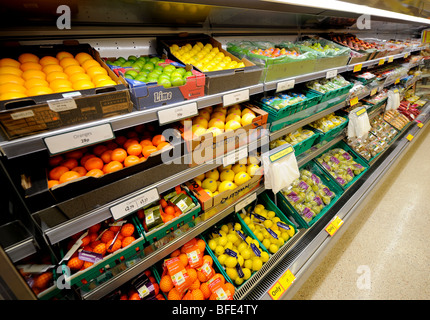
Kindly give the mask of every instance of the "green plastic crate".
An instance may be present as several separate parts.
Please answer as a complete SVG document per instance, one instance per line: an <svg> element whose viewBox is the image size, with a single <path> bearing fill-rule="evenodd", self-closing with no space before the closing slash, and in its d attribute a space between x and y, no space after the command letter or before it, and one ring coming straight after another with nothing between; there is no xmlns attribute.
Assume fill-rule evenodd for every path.
<svg viewBox="0 0 430 320"><path fill-rule="evenodd" d="M317 129L314 129L314 130L319 132L319 135L317 140L314 144L318 144L322 142L327 141L327 142L332 140L340 134L347 126L349 121L348 117L344 117L346 118L346 121L339 125L326 132L325 133Z"/></svg>
<svg viewBox="0 0 430 320"><path fill-rule="evenodd" d="M226 281L231 282L238 290L248 281L253 278L253 277L258 271L254 272L253 273L251 269L251 277L240 285L238 285L232 281L221 264L219 262L214 253L208 245L209 234L213 232L214 228L217 228L221 226L230 222L235 223L241 223L242 232L245 236L249 236L258 242L260 250L268 253L270 258L270 253L265 249L261 243L249 230L244 223L237 219L237 216L231 215L222 220L212 228L206 231L201 235L202 239L206 242L206 248L208 252L214 261L214 264L216 264L220 270L221 274L225 277ZM264 267L264 262L263 265Z"/></svg>
<svg viewBox="0 0 430 320"><path fill-rule="evenodd" d="M359 164L365 168L360 174L356 176L349 182L343 186L334 178L326 168L315 159L311 160L313 161L325 172L330 179L336 183L345 190L346 190L351 186L367 171L369 167L368 163L365 161L360 157L343 141L340 141L327 151L338 148L341 148L347 152L348 152L355 162ZM323 157L325 153L324 154L319 157Z"/></svg>
<svg viewBox="0 0 430 320"><path fill-rule="evenodd" d="M336 97L344 95L348 93L350 93L349 92L353 86L353 85L351 82L350 84L340 88L326 92L327 93L321 93L315 90L311 89L307 89L308 91L321 95L320 103L330 100Z"/></svg>
<svg viewBox="0 0 430 320"><path fill-rule="evenodd" d="M258 196L258 203L263 205L267 211L274 211L276 215L276 217L279 217L281 221L293 227L294 231L294 233L293 238L297 233L298 231L296 227L284 214L273 202L270 198L268 193L269 192L265 191ZM239 212L236 213L236 218L240 221L241 225L251 234L253 238L257 238L254 232L252 232L241 217ZM270 255L269 248L267 248L261 243L262 248L266 249L269 253ZM292 237L291 237L283 244L285 245L288 241L292 239ZM246 212L248 209L251 205L248 205L245 209Z"/></svg>
<svg viewBox="0 0 430 320"><path fill-rule="evenodd" d="M66 277L66 281L69 281L71 286L75 285L78 287L82 287L87 285L93 281L100 283L112 277L108 271L123 262L135 256L139 253L143 253L145 241L144 235L140 232L143 228L130 217L130 219L126 219L135 226L135 236L136 240L125 248L122 248L104 257L104 258L85 270L80 271L67 277L67 262L62 263L63 273Z"/></svg>
<svg viewBox="0 0 430 320"><path fill-rule="evenodd" d="M192 221L200 214L201 210L201 206L197 199L196 199L186 187L183 187L187 194L192 200L196 206L189 213L183 214L163 225L159 227L155 228L148 232L145 232L142 226L143 233L146 240L149 244L151 244L159 240L170 233L176 230L182 226ZM140 222L135 214L135 219Z"/></svg>
<svg viewBox="0 0 430 320"><path fill-rule="evenodd" d="M336 183L331 179L323 171L317 164L311 161L306 164L300 167L300 170L305 169L310 171L320 178L323 184L325 184L335 195L335 196L328 205L326 205L320 213L314 217L311 221L307 222L303 218L292 205L283 194L282 192L277 192L278 205L281 210L294 222L301 228L309 228L315 224L336 202L341 196L344 192L342 188Z"/></svg>
<svg viewBox="0 0 430 320"><path fill-rule="evenodd" d="M321 133L312 128L305 128L314 132L314 134L306 139L297 144L293 145L293 147L295 151L295 155L296 157L310 149L316 142L318 140Z"/></svg>

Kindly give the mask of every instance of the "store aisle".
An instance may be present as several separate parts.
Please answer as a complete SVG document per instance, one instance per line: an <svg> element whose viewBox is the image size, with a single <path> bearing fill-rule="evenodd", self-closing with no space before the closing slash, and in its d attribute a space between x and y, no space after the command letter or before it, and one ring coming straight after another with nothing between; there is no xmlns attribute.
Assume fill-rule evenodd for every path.
<svg viewBox="0 0 430 320"><path fill-rule="evenodd" d="M308 279L295 296L296 300L337 299L357 300L364 299L378 300L407 299L426 300L430 299L430 248L429 244L430 214L429 198L430 186L430 128L427 128L419 140L408 151L408 155L397 165L392 174L374 193L372 199L364 209L355 215L355 219Z"/></svg>

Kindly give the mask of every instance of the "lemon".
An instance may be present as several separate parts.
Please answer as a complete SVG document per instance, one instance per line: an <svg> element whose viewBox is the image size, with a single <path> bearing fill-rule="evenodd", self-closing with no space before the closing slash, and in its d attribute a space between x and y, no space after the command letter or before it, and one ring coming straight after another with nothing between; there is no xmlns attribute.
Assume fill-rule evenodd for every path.
<svg viewBox="0 0 430 320"><path fill-rule="evenodd" d="M233 268L227 267L226 270L227 275L230 279L234 281L239 277L236 268Z"/></svg>
<svg viewBox="0 0 430 320"><path fill-rule="evenodd" d="M238 236L237 238L236 234L228 234L227 237L228 240L233 243L237 241L238 240Z"/></svg>
<svg viewBox="0 0 430 320"><path fill-rule="evenodd" d="M286 232L281 232L281 238L285 241L287 241L289 238L289 236L287 232L285 231Z"/></svg>
<svg viewBox="0 0 430 320"><path fill-rule="evenodd" d="M210 178L206 178L206 179L202 181L202 187L203 189L207 189L211 191L212 193L216 191L217 191L217 185L216 180Z"/></svg>
<svg viewBox="0 0 430 320"><path fill-rule="evenodd" d="M262 260L259 258L257 258L252 261L252 269L253 271L257 271L260 270L263 264Z"/></svg>
<svg viewBox="0 0 430 320"><path fill-rule="evenodd" d="M240 253L237 258L237 264L238 262L241 267L242 267L244 263L245 260L244 259L242 255L241 257Z"/></svg>
<svg viewBox="0 0 430 320"><path fill-rule="evenodd" d="M273 224L273 223L272 221L267 219L267 220L264 221L263 224L266 228L270 228Z"/></svg>
<svg viewBox="0 0 430 320"><path fill-rule="evenodd" d="M233 243L229 241L228 241L226 245L223 247L226 249L231 249L229 250L233 249Z"/></svg>
<svg viewBox="0 0 430 320"><path fill-rule="evenodd" d="M215 254L218 256L224 253L225 250L223 246L219 245L215 248Z"/></svg>
<svg viewBox="0 0 430 320"><path fill-rule="evenodd" d="M220 237L218 241L218 245L223 246L225 246L226 245L228 241L227 237L223 236L221 237Z"/></svg>
<svg viewBox="0 0 430 320"><path fill-rule="evenodd" d="M234 282L235 282L236 285L239 286L243 284L244 280L243 278L237 277Z"/></svg>
<svg viewBox="0 0 430 320"><path fill-rule="evenodd" d="M229 181L225 180L227 181L222 181L220 185L218 186L218 190L220 193L224 192L228 190L233 190L238 187L237 186L237 185L231 181Z"/></svg>
<svg viewBox="0 0 430 320"><path fill-rule="evenodd" d="M247 224L247 225L253 222L251 220L248 216L245 216L243 219L245 224Z"/></svg>
<svg viewBox="0 0 430 320"><path fill-rule="evenodd" d="M251 277L251 273L252 274L250 269L245 267L246 268L242 268L242 271L244 275L243 279L246 280L247 280Z"/></svg>
<svg viewBox="0 0 430 320"><path fill-rule="evenodd" d="M276 214L274 211L268 211L267 215L269 219L275 218Z"/></svg>
<svg viewBox="0 0 430 320"><path fill-rule="evenodd" d="M255 229L255 225L254 224L249 224L251 225L248 225L249 228L253 233Z"/></svg>
<svg viewBox="0 0 430 320"><path fill-rule="evenodd" d="M194 178L195 181L196 179L202 181L206 178L205 175L206 174L202 174Z"/></svg>
<svg viewBox="0 0 430 320"><path fill-rule="evenodd" d="M263 241L264 239L263 233L262 232L258 232L255 234L256 236L259 241Z"/></svg>
<svg viewBox="0 0 430 320"><path fill-rule="evenodd" d="M252 267L253 261L250 259L246 259L244 262L244 268L248 269L252 269Z"/></svg>
<svg viewBox="0 0 430 320"><path fill-rule="evenodd" d="M251 250L248 248L243 249L241 252L240 251L242 257L246 260L251 258Z"/></svg>
<svg viewBox="0 0 430 320"><path fill-rule="evenodd" d="M242 228L240 223L235 223L234 228L236 230L241 230Z"/></svg>
<svg viewBox="0 0 430 320"><path fill-rule="evenodd" d="M281 221L281 219L280 218L275 216L273 219L271 219L274 224L276 224L276 223Z"/></svg>
<svg viewBox="0 0 430 320"><path fill-rule="evenodd" d="M228 225L224 224L221 228L222 231L227 232L229 231Z"/></svg>
<svg viewBox="0 0 430 320"><path fill-rule="evenodd" d="M269 254L267 252L263 251L261 254L261 257L260 257L263 263L267 262L269 259Z"/></svg>
<svg viewBox="0 0 430 320"><path fill-rule="evenodd" d="M234 183L239 186L245 183L251 179L250 175L247 174L249 173L244 172L240 172L236 174L234 178Z"/></svg>
<svg viewBox="0 0 430 320"><path fill-rule="evenodd" d="M211 197L213 197L213 193L209 190L208 189L204 189L205 192Z"/></svg>
<svg viewBox="0 0 430 320"><path fill-rule="evenodd" d="M279 246L277 247L282 247L280 246L284 245L285 242L281 236L280 239L279 237L276 244Z"/></svg>
<svg viewBox="0 0 430 320"><path fill-rule="evenodd" d="M209 240L208 244L210 249L213 251L216 249L217 245L216 241L212 239L210 240Z"/></svg>
<svg viewBox="0 0 430 320"><path fill-rule="evenodd" d="M295 232L294 228L290 225L289 224L290 229L286 231L291 238L295 233Z"/></svg>
<svg viewBox="0 0 430 320"><path fill-rule="evenodd" d="M276 253L278 250L279 249L277 245L275 244L271 244L269 247L269 251L272 253Z"/></svg>
<svg viewBox="0 0 430 320"><path fill-rule="evenodd" d="M266 248L269 248L271 244L270 240L267 238L266 238L262 241L262 245Z"/></svg>
<svg viewBox="0 0 430 320"><path fill-rule="evenodd" d="M219 262L221 265L225 265L225 262L228 256L226 254L222 254L217 257L217 258Z"/></svg>
<svg viewBox="0 0 430 320"><path fill-rule="evenodd" d="M236 258L229 256L225 259L225 266L228 268L233 268L237 265L237 261Z"/></svg>
<svg viewBox="0 0 430 320"><path fill-rule="evenodd" d="M234 173L235 175L239 173L240 172L246 172L246 165L238 163L234 165L233 165L231 169Z"/></svg>
<svg viewBox="0 0 430 320"><path fill-rule="evenodd" d="M247 171L248 175L252 177L253 176L254 176L256 171L259 169L259 165L255 164L251 164L247 166Z"/></svg>
<svg viewBox="0 0 430 320"><path fill-rule="evenodd" d="M220 176L220 175L217 169L212 169L214 170L211 170L205 173L205 177L208 178L215 180L218 180Z"/></svg>

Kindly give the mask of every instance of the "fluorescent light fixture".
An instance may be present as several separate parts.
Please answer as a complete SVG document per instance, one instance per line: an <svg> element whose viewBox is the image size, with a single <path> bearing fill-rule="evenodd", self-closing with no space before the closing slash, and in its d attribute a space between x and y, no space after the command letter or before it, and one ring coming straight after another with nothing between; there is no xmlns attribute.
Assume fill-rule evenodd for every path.
<svg viewBox="0 0 430 320"><path fill-rule="evenodd" d="M376 16L393 19L405 21L413 23L417 23L430 24L430 19L422 18L396 12L374 8L368 6L349 3L343 1L331 0L262 0L268 2L279 3L283 4L314 8L318 8L324 10L330 10L344 12L355 13L360 15L365 14L372 16Z"/></svg>

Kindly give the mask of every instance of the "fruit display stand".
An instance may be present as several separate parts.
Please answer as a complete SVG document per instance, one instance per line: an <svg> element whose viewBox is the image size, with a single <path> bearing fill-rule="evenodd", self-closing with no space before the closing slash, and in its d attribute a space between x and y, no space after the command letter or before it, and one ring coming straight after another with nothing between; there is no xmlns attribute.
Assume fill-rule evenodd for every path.
<svg viewBox="0 0 430 320"><path fill-rule="evenodd" d="M46 56L58 60L55 56L62 53L67 56L66 60L71 59L70 64L62 63L65 67L60 69L65 71L66 67L75 66L73 70L68 69L69 75L60 71L52 71L47 74L42 69L42 65L35 62L25 62L32 65L24 72L27 82L22 78L16 79L17 83L27 84L33 78L37 79L42 83L47 83L41 88L47 88L43 93L40 89L40 83L32 87L39 90L35 95L0 101L0 124L8 139L14 139L45 131L123 114L131 112L132 106L129 94L124 82L114 74L100 57L99 52L88 44L81 44L77 42L73 42L60 45L26 45L7 47L3 54L14 59L25 54L31 54L32 59L39 61ZM85 61L80 66L76 59L70 57L81 52L92 57L93 66L99 68L93 72L108 76L108 85L97 87L89 80L78 80L73 83L67 80L75 73L81 74L87 70L83 68ZM64 82L57 84L63 86L65 81L71 87L57 87L57 93L49 87L45 87L49 83L45 79L51 80L49 85L58 80ZM87 74L86 79L91 79ZM28 75L27 72L34 72Z"/></svg>
<svg viewBox="0 0 430 320"><path fill-rule="evenodd" d="M212 48L217 48L219 52L226 56L230 57L230 60L239 63L243 63L244 67L216 71L202 72L206 75L205 90L205 94L208 95L248 86L256 84L260 81L263 70L262 68L257 66L245 58L239 59L230 53L223 49L221 44L213 38L203 34L204 35L190 35L187 37L179 38L159 37L158 39L159 47L158 45L159 53L164 55L173 60L183 63L185 63L176 57L171 50L171 45L184 46L188 44L192 47L199 42L205 45L209 43ZM195 68L199 71L203 71L199 68Z"/></svg>

